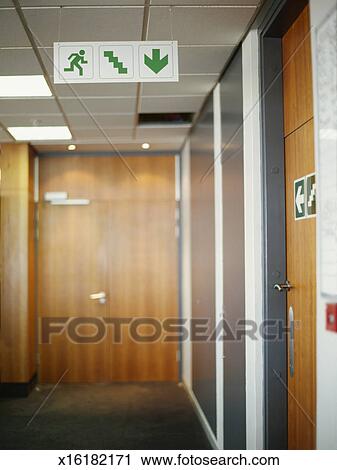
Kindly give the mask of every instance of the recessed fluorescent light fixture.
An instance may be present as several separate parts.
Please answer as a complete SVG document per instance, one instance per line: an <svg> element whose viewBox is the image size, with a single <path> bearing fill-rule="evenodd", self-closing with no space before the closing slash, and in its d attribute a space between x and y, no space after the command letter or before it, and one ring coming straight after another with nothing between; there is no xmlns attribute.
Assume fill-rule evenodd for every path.
<svg viewBox="0 0 337 470"><path fill-rule="evenodd" d="M22 76L0 76L0 97L37 97L52 96L50 89L43 75L24 75Z"/></svg>
<svg viewBox="0 0 337 470"><path fill-rule="evenodd" d="M22 141L33 141L56 140L69 140L73 138L67 126L34 126L32 127L8 127L7 129L9 133L13 136L15 140Z"/></svg>

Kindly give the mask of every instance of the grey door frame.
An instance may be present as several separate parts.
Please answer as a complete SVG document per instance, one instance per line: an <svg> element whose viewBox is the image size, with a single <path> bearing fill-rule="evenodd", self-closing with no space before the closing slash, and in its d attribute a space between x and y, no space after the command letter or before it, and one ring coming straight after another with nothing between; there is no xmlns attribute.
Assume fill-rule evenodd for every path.
<svg viewBox="0 0 337 470"><path fill-rule="evenodd" d="M279 0L275 1L267 1L258 27L260 42L261 86L262 146L263 216L264 264L263 269L265 333L273 336L277 332L277 339L264 339L264 441L265 449L288 449L288 410L287 369L288 365L287 352L287 305L285 292L278 292L273 288L274 284L282 282L286 279L286 242L285 197L284 141L283 124L283 104L282 37L308 2L308 0Z"/></svg>

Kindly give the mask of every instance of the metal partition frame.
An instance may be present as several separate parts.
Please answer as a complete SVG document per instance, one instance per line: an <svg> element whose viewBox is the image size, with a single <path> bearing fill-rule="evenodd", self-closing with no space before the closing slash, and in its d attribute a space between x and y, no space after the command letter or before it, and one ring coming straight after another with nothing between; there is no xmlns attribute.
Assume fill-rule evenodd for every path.
<svg viewBox="0 0 337 470"><path fill-rule="evenodd" d="M222 182L222 257L222 286L223 292L222 315L226 322L226 327L235 333L240 329L240 323L245 321L245 248L244 209L244 173L243 150L243 97L242 74L242 49L240 48L230 62L220 82L221 116L221 160ZM223 343L224 421L224 449L246 449L246 378L245 339L238 337L233 341L225 336Z"/></svg>

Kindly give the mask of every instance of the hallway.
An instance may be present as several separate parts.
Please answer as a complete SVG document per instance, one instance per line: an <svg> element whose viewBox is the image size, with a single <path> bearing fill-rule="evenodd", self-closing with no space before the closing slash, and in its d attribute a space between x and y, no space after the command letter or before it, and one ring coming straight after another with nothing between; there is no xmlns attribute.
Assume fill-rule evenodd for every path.
<svg viewBox="0 0 337 470"><path fill-rule="evenodd" d="M87 385L59 385L52 393L53 385L38 386L26 399L0 399L0 440L2 449L160 449L211 449L189 399L183 388L173 383L148 383L142 384ZM43 402L43 407L36 413Z"/></svg>
<svg viewBox="0 0 337 470"><path fill-rule="evenodd" d="M66 451L69 456L86 451L87 459L68 464L92 466L88 453L130 453L126 462L109 461L121 470L177 465L183 467L229 465L216 460L192 460L199 453L231 456L232 451L337 450L337 368L332 366L337 350L337 0L32 0L0 0L0 456L3 469L29 468L54 470L47 457ZM142 454L189 454L190 460L130 460Z"/></svg>

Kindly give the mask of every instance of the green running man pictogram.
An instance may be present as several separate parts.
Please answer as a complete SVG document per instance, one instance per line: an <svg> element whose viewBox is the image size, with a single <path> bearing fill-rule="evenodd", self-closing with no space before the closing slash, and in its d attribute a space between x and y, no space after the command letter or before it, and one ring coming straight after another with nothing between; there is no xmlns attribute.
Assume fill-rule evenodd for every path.
<svg viewBox="0 0 337 470"><path fill-rule="evenodd" d="M83 69L82 65L87 63L89 62L84 59L85 54L85 50L81 49L78 53L72 53L68 58L68 59L70 63L70 67L64 69L65 72L72 72L75 70L75 66L78 70L80 76L83 76Z"/></svg>

